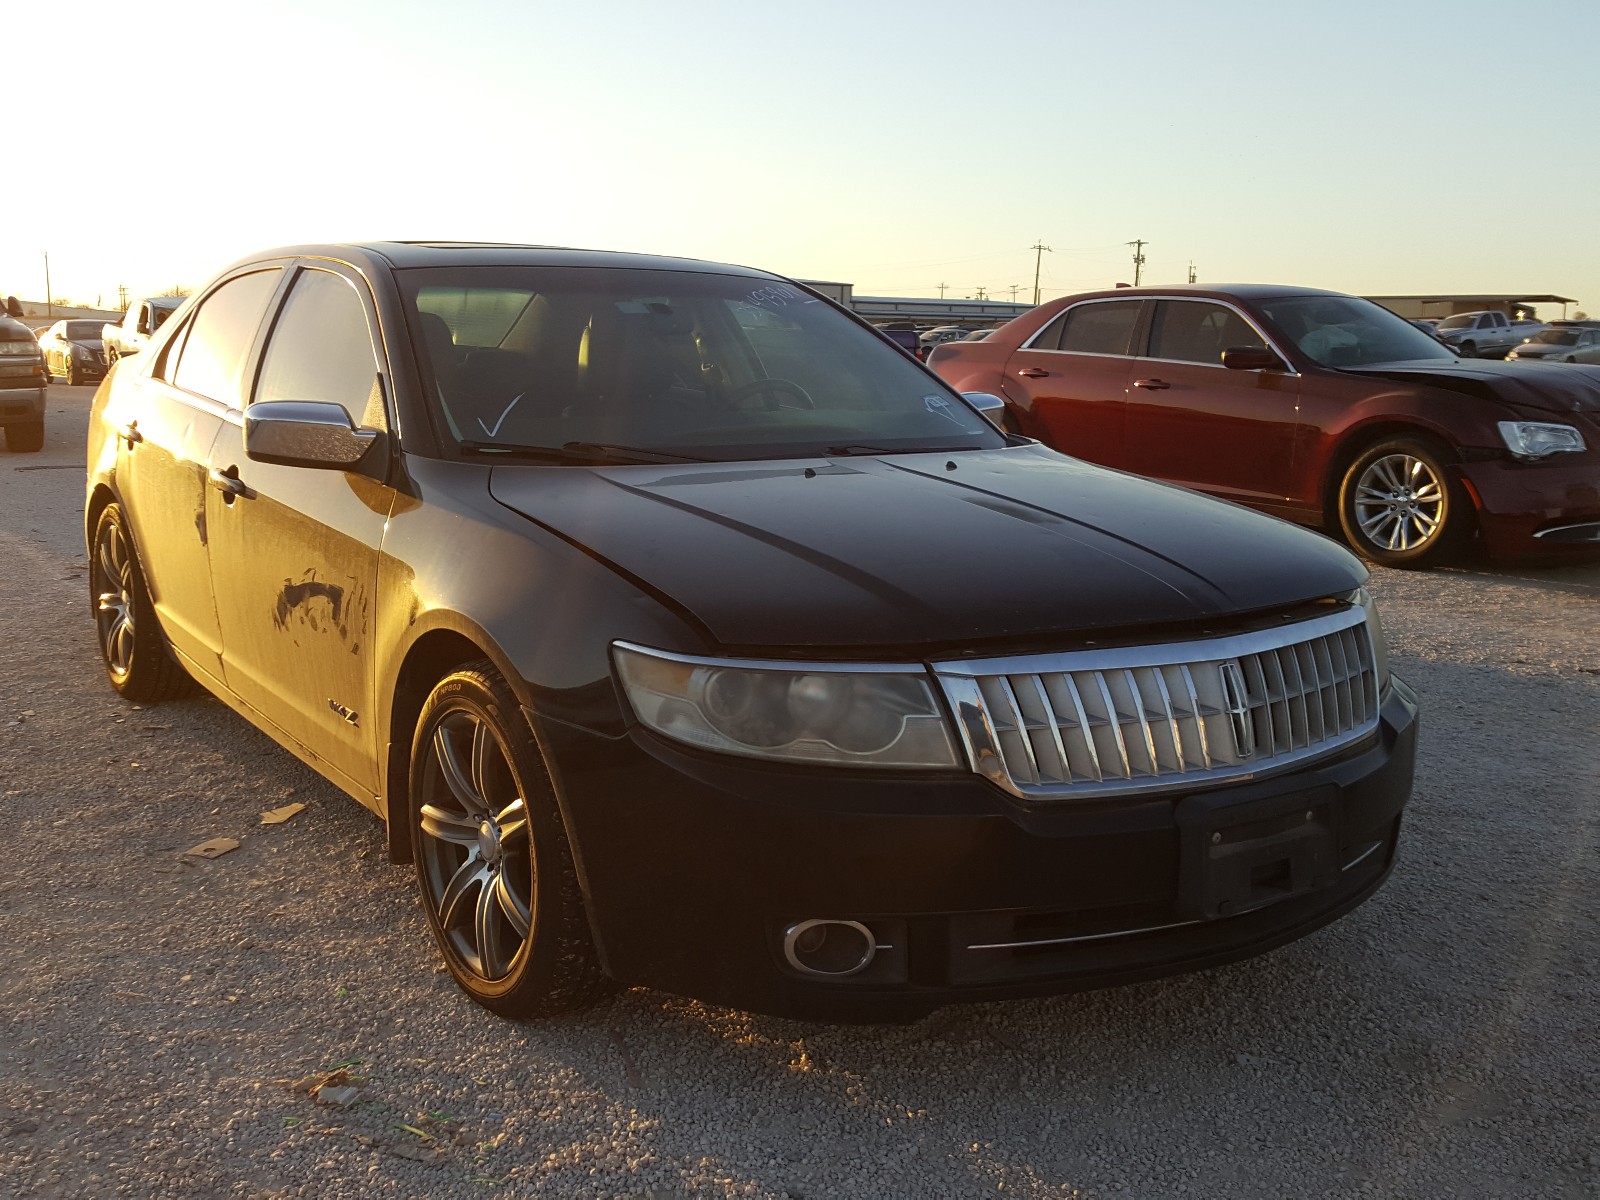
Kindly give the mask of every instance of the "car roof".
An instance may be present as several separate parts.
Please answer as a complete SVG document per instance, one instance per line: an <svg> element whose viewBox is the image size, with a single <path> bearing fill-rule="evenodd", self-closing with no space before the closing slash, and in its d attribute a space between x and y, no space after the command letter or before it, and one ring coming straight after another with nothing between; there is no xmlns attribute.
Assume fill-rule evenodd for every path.
<svg viewBox="0 0 1600 1200"><path fill-rule="evenodd" d="M681 270L774 279L785 277L747 267L687 258L525 244L433 240L429 241L387 241L289 246L251 255L238 264L285 257L323 257L372 267L385 266L399 270L427 267L473 266L575 266L643 270Z"/></svg>
<svg viewBox="0 0 1600 1200"><path fill-rule="evenodd" d="M1110 297L1133 298L1148 296L1186 295L1198 298L1239 299L1256 300L1292 296L1349 297L1349 293L1295 285L1249 283L1231 284L1185 284L1159 285L1146 285L1135 287L1123 287L1081 294L1070 298L1075 299Z"/></svg>

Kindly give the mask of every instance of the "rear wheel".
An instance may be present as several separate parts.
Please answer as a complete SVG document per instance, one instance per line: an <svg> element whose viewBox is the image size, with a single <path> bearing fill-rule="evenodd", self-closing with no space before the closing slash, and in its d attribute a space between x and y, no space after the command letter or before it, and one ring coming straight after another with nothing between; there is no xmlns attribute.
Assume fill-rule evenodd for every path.
<svg viewBox="0 0 1600 1200"><path fill-rule="evenodd" d="M1449 466L1449 456L1443 445L1423 437L1406 437L1385 441L1368 448L1351 464L1342 481L1339 498L1339 520L1348 543L1363 556L1382 565L1400 568L1426 568L1446 561L1459 552L1471 532L1471 505L1464 489Z"/></svg>
<svg viewBox="0 0 1600 1200"><path fill-rule="evenodd" d="M1465 342L1458 347L1457 351L1460 356L1466 358L1474 358L1478 356L1478 350L1476 344L1472 342Z"/></svg>
<svg viewBox="0 0 1600 1200"><path fill-rule="evenodd" d="M490 662L479 662L452 673L434 688L421 713L411 752L410 783L412 834L423 909L452 976L473 1000L496 1013L513 1018L547 1017L587 1007L611 988L592 945L570 849L550 780L512 691Z"/></svg>
<svg viewBox="0 0 1600 1200"><path fill-rule="evenodd" d="M138 702L153 702L175 698L189 692L193 685L185 670L171 657L162 638L120 506L112 503L104 510L96 526L90 562L90 582L98 640L107 676L113 687L127 699Z"/></svg>
<svg viewBox="0 0 1600 1200"><path fill-rule="evenodd" d="M7 450L16 453L32 453L42 450L44 441L44 422L42 418L36 421L9 424L5 428L5 439Z"/></svg>

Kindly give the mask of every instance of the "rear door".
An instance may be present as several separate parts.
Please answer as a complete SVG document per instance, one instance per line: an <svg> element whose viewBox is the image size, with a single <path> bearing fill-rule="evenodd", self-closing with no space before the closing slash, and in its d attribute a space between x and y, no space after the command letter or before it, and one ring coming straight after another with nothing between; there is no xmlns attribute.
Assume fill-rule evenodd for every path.
<svg viewBox="0 0 1600 1200"><path fill-rule="evenodd" d="M1126 467L1125 408L1133 347L1144 303L1140 298L1089 300L1068 308L1010 355L1001 377L1006 396L1019 407L1023 431L1060 451L1112 467Z"/></svg>
<svg viewBox="0 0 1600 1200"><path fill-rule="evenodd" d="M117 474L118 488L154 605L169 642L198 668L220 680L220 633L208 565L207 459L270 298L281 280L281 269L241 271L209 291L147 372L134 360L118 369L136 373L133 386L117 390L106 417L120 432Z"/></svg>
<svg viewBox="0 0 1600 1200"><path fill-rule="evenodd" d="M1145 355L1135 361L1127 407L1127 464L1135 472L1248 504L1271 506L1286 503L1298 420L1299 376L1290 371L1234 370L1221 365L1224 349L1266 347L1269 342L1241 310L1220 300L1165 298L1155 301Z"/></svg>
<svg viewBox="0 0 1600 1200"><path fill-rule="evenodd" d="M244 454L243 423L249 404L273 399L338 402L357 426L387 431L385 382L388 378L370 292L360 276L336 263L299 264L263 344L250 386L222 425L211 455L212 469L226 483L209 494L208 521L227 684L235 694L340 776L348 790L370 797L378 791L372 670L379 546L396 495L383 478L384 446L368 455L379 464L370 472L292 467L249 460Z"/></svg>

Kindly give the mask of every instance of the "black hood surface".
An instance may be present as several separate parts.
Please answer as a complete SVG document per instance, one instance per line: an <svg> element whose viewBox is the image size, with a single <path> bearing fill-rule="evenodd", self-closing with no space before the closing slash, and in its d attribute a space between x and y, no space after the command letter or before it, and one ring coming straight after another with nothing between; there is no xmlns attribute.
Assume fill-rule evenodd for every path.
<svg viewBox="0 0 1600 1200"><path fill-rule="evenodd" d="M782 461L622 467L496 466L489 487L497 501L568 538L687 609L726 647L883 647L960 644L1208 618L1324 597L1358 587L1367 575L1359 560L1328 539L1248 510L1070 459L1037 445L990 451Z"/></svg>
<svg viewBox="0 0 1600 1200"><path fill-rule="evenodd" d="M1344 370L1351 374L1377 376L1398 381L1421 384L1488 398L1497 398L1518 406L1557 413L1600 412L1600 368L1576 364L1545 364L1483 359L1462 359L1453 361L1426 361L1383 364Z"/></svg>

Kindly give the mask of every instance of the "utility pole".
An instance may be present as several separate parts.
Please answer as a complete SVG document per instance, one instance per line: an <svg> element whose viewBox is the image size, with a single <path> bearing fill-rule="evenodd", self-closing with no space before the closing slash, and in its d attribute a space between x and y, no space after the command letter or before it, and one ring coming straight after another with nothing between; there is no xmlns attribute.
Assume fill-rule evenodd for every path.
<svg viewBox="0 0 1600 1200"><path fill-rule="evenodd" d="M1189 266L1187 280L1189 284L1193 284L1197 282L1197 275L1195 265L1191 259Z"/></svg>
<svg viewBox="0 0 1600 1200"><path fill-rule="evenodd" d="M1036 307L1040 302L1040 272L1043 252L1053 252L1051 248L1043 244L1041 238L1040 242L1029 248L1036 250L1036 267L1033 302Z"/></svg>
<svg viewBox="0 0 1600 1200"><path fill-rule="evenodd" d="M938 285L941 300L945 298L946 290L948 286L946 283L942 282Z"/></svg>
<svg viewBox="0 0 1600 1200"><path fill-rule="evenodd" d="M128 290L125 284L118 284L118 306L120 311L126 312L128 305Z"/></svg>
<svg viewBox="0 0 1600 1200"><path fill-rule="evenodd" d="M1138 286L1140 282L1142 267L1145 261L1145 257L1142 252L1142 246L1147 243L1143 240L1135 240L1124 244L1134 247L1133 263L1135 267L1134 280L1134 286Z"/></svg>
<svg viewBox="0 0 1600 1200"><path fill-rule="evenodd" d="M51 288L48 251L44 252L44 268L46 288L47 316L53 318L53 300Z"/></svg>
<svg viewBox="0 0 1600 1200"><path fill-rule="evenodd" d="M985 294L986 288L980 287L976 289L977 293L976 299L981 301L987 299Z"/></svg>
<svg viewBox="0 0 1600 1200"><path fill-rule="evenodd" d="M1011 292L1011 297L1012 303L1015 303L1017 294L1021 289L1021 285L1010 285L1008 290Z"/></svg>

